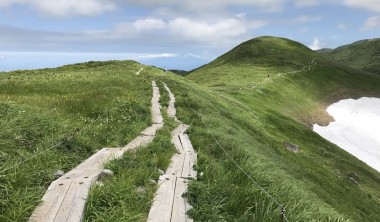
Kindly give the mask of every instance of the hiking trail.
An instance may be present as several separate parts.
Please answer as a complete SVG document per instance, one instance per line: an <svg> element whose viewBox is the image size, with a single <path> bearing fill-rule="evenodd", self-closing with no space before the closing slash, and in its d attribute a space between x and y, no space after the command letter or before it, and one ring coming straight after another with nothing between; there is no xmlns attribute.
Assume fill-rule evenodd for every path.
<svg viewBox="0 0 380 222"><path fill-rule="evenodd" d="M159 89L154 81L152 81L153 97L152 95L151 105L152 125L141 132L140 135L133 140L124 147L118 148L103 148L73 169L56 180L52 182L42 199L42 203L35 209L32 215L29 219L29 222L59 222L63 221L68 222L79 222L83 220L87 198L91 187L97 180L104 169L104 164L110 161L121 157L128 150L130 150L145 146L153 141L157 131L162 128L164 124L160 109L159 99L160 95Z"/></svg>
<svg viewBox="0 0 380 222"><path fill-rule="evenodd" d="M159 187L156 193L148 218L148 222L189 222L194 221L186 215L187 211L192 208L188 203L186 198L182 195L187 191L188 183L191 179L196 179L197 173L193 168L197 160L197 155L194 150L188 135L185 132L189 126L182 123L176 118L176 110L174 105L175 101L175 97L165 83L163 83L165 88L169 94L170 99L167 111L169 117L174 119L180 125L171 132L171 142L176 146L177 153L173 155L170 165L164 174L160 176L159 183Z"/></svg>

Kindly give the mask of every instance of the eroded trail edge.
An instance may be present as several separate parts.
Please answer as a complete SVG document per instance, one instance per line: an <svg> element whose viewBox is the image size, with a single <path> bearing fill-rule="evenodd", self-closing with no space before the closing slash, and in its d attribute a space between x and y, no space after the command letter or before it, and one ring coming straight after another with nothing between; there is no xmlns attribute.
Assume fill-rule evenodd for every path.
<svg viewBox="0 0 380 222"><path fill-rule="evenodd" d="M148 220L150 222L182 222L193 221L186 213L191 207L188 203L186 197L182 196L187 190L189 180L196 179L197 173L193 168L197 160L197 155L194 150L188 135L185 132L189 126L180 122L176 116L175 101L175 97L165 83L163 83L165 88L169 94L170 99L167 111L169 117L173 118L176 122L181 124L171 132L171 142L176 146L177 153L173 155L171 162L165 174L160 176L158 189L153 203L149 213Z"/></svg>
<svg viewBox="0 0 380 222"><path fill-rule="evenodd" d="M87 198L92 184L96 182L103 169L104 164L114 159L119 158L128 150L135 149L139 147L145 146L152 142L158 130L162 128L164 123L163 118L161 114L159 101L160 95L159 89L154 81L152 81L153 94L151 104L152 125L141 132L139 136L137 137L124 147L118 148L103 148L73 169L65 174L63 176L52 182L42 199L42 203L36 208L29 220L31 222L78 222L83 220Z"/></svg>

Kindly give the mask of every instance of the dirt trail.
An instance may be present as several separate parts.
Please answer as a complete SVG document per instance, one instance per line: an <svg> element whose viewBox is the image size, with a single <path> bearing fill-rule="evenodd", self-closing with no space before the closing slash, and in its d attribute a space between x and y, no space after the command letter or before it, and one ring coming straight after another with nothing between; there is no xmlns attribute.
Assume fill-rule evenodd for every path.
<svg viewBox="0 0 380 222"><path fill-rule="evenodd" d="M140 72L145 68L143 67L141 68L134 74L139 75L140 75Z"/></svg>
<svg viewBox="0 0 380 222"><path fill-rule="evenodd" d="M196 178L197 174L193 167L197 160L197 155L194 150L190 140L188 136L185 132L189 126L181 123L175 116L176 112L175 105L174 107L175 99L174 95L164 82L164 88L168 91L170 99L169 106L167 110L168 116L176 120L180 125L170 133L172 137L171 141L175 146L178 152L172 157L171 162L165 174L160 176L159 185L154 201L149 213L148 222L181 222L194 221L188 217L186 213L191 207L188 203L186 198L181 196L187 191L188 183L191 180Z"/></svg>
<svg viewBox="0 0 380 222"><path fill-rule="evenodd" d="M251 88L256 88L256 87L264 84L269 80L272 78L274 79L274 78L289 74L293 74L298 73L305 71L310 71L314 65L315 66L317 63L316 58L313 58L308 64L301 69L293 71L280 73L274 75L274 77L269 77L271 76L266 77L262 82L256 84L254 83L251 84Z"/></svg>
<svg viewBox="0 0 380 222"><path fill-rule="evenodd" d="M159 89L154 81L152 81L153 94L151 103L152 117L152 125L141 132L141 134L124 147L118 148L104 148L99 151L83 162L79 165L56 180L52 182L42 199L42 203L36 208L29 220L31 222L78 222L83 221L86 202L91 185L97 180L103 169L104 164L114 159L119 158L128 150L144 146L152 142L155 136L157 131L163 127L163 119L160 110L159 100L160 96Z"/></svg>

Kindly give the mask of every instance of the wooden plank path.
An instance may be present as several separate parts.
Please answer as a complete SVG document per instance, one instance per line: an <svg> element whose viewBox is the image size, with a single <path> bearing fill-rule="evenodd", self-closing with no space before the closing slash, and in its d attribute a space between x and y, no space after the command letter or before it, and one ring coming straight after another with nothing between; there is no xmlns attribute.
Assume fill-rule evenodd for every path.
<svg viewBox="0 0 380 222"><path fill-rule="evenodd" d="M52 182L42 199L42 203L36 208L29 220L31 222L78 222L83 221L86 202L89 191L92 185L98 178L103 169L103 165L111 160L121 157L125 151L147 145L152 142L157 131L158 130L163 127L163 118L161 114L159 100L160 96L159 89L154 81L152 81L153 94L151 103L152 125L141 132L141 134L124 147L120 148L104 148L99 151L70 171L63 175L63 176Z"/></svg>
<svg viewBox="0 0 380 222"><path fill-rule="evenodd" d="M156 195L148 216L148 222L189 222L193 220L188 217L186 213L191 207L188 203L186 199L182 196L187 190L189 180L195 179L197 174L193 167L197 160L197 156L195 152L188 136L185 132L189 126L181 123L177 128L172 131L171 136L171 141L175 146L178 152L171 158L171 163L164 175L161 175L159 182L159 187L156 193ZM170 99L168 110L168 116L179 122L175 115L176 112L174 107L175 97L165 83L164 88L168 91Z"/></svg>

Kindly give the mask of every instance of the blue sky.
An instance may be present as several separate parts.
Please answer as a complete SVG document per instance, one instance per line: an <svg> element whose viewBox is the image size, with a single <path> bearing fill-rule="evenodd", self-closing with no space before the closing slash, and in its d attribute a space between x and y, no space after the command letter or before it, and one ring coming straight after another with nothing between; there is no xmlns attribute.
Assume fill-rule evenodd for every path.
<svg viewBox="0 0 380 222"><path fill-rule="evenodd" d="M380 0L192 0L185 1L179 0L0 0L0 70L49 67L70 63L91 60L124 59L133 59L145 63L163 67L181 69L192 69L215 58L243 41L259 36L266 35L286 37L300 42L313 49L326 48L333 48L362 39L376 38L380 37Z"/></svg>

